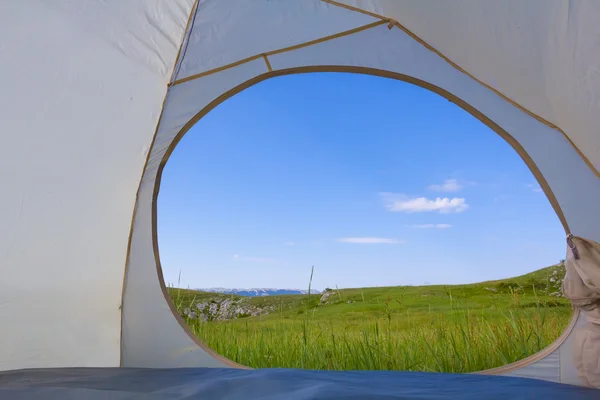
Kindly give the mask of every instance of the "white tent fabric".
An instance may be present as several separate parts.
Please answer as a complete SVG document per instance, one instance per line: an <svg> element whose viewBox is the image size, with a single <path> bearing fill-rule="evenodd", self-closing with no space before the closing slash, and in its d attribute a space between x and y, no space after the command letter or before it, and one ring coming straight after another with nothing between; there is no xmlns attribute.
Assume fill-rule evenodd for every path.
<svg viewBox="0 0 600 400"><path fill-rule="evenodd" d="M5 39L0 46L0 128L5 150L0 162L0 266L4 279L0 280L0 370L36 367L126 366L130 367L237 366L215 354L187 332L165 295L156 236L156 204L162 168L182 135L200 118L231 95L263 80L292 73L325 72L365 73L411 82L450 99L487 124L511 144L531 169L569 234L600 243L600 133L600 23L600 3L592 0L506 0L459 0L447 3L430 0L301 1L267 0L184 0L78 1L62 2L9 0L0 3L0 33ZM571 326L557 343L541 354L489 373L509 374L582 385L573 357L573 331L586 321L576 312Z"/></svg>
<svg viewBox="0 0 600 400"><path fill-rule="evenodd" d="M193 0L172 2L157 0L111 1L10 1L0 1L0 134L2 138L0 216L0 332L0 370L38 366L114 366L120 363L121 302L125 264L133 209L140 177L162 107L167 85L184 33Z"/></svg>

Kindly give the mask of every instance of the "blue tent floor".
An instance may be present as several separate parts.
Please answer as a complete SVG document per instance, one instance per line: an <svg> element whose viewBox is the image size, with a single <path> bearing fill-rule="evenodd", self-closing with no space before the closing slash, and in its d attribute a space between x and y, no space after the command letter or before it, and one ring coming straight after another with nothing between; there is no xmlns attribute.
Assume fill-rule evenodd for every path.
<svg viewBox="0 0 600 400"><path fill-rule="evenodd" d="M105 368L62 368L58 369L34 369L0 372L0 399L168 399L253 400L349 400L368 399L372 400L413 399L476 400L557 399L600 399L599 390L554 383L531 379L480 375L377 371L357 371L339 372L284 369L240 370L232 369L186 368L170 369Z"/></svg>

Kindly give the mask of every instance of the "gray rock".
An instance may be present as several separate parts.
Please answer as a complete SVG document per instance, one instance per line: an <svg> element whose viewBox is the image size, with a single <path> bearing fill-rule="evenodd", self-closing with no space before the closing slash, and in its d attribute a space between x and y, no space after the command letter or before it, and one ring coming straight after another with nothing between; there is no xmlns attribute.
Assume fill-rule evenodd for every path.
<svg viewBox="0 0 600 400"><path fill-rule="evenodd" d="M248 304L244 299L218 298L213 298L203 302L198 302L195 306L198 311L193 314L202 322L211 321L219 321L233 319L248 316L257 316L267 314L275 310L274 306L259 307ZM189 316L191 312L189 309L184 310L184 314Z"/></svg>
<svg viewBox="0 0 600 400"><path fill-rule="evenodd" d="M320 303L325 303L328 299L328 298L334 294L334 292L332 291L327 291L322 295L320 299Z"/></svg>

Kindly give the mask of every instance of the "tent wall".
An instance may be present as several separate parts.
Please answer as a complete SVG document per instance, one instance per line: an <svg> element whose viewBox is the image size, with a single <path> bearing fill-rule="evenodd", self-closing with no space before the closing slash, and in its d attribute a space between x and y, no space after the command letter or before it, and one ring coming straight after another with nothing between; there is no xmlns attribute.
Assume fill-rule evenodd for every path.
<svg viewBox="0 0 600 400"><path fill-rule="evenodd" d="M227 365L226 360L212 358L210 353L187 334L164 302L156 237L156 225L148 222L156 218L156 199L162 167L179 139L201 116L229 97L251 85L271 77L293 73L329 71L367 73L404 80L423 86L457 102L496 130L514 146L538 175L557 212L567 221L570 229L582 236L598 238L598 217L594 213L595 204L600 197L600 182L562 133L533 117L482 84L460 71L402 30L383 24L369 24L367 29L354 29L353 33L283 51L272 50L244 62L219 65L211 64L217 70L195 69L192 76L179 76L169 91L165 109L142 183L133 234L124 313L124 365L165 367L203 365L210 366ZM544 358L527 365L521 375L578 384L568 358L559 356L565 349L561 347ZM518 371L508 369L502 373L519 375ZM190 60L189 65L201 64ZM232 47L237 42L231 38ZM286 28L293 32L293 25ZM139 339L145 333L144 342Z"/></svg>
<svg viewBox="0 0 600 400"><path fill-rule="evenodd" d="M63 2L27 1L0 1L0 132L2 136L0 218L0 370L37 367L118 366L120 361L121 302L127 247L136 192L191 7L192 1L137 0L107 3L89 0Z"/></svg>

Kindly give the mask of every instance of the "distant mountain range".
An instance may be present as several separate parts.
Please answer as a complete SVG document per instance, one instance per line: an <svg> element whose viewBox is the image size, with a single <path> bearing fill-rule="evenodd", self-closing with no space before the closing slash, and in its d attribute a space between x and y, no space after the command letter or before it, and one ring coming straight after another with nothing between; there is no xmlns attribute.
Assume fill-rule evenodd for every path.
<svg viewBox="0 0 600 400"><path fill-rule="evenodd" d="M308 294L308 290L296 289L287 289L265 288L251 288L247 289L229 288L201 288L196 290L205 292L209 292L225 294L233 294L241 296L255 297L260 296L289 295ZM320 294L321 292L315 289L311 289L311 294Z"/></svg>

